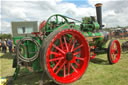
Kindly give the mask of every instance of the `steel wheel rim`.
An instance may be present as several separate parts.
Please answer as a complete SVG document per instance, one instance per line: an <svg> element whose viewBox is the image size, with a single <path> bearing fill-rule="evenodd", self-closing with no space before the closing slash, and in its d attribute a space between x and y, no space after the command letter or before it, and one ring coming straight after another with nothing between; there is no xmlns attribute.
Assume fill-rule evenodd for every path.
<svg viewBox="0 0 128 85"><path fill-rule="evenodd" d="M115 39L112 43L110 50L110 58L112 62L113 63L117 63L119 61L121 52L120 43L116 40Z"/></svg>
<svg viewBox="0 0 128 85"><path fill-rule="evenodd" d="M86 69L88 65L89 59L89 48L88 44L83 35L79 32L75 30L69 29L68 30L64 30L59 33L54 37L49 45L48 49L46 53L46 57L47 57L46 59L47 69L51 77L53 77L54 80L60 83L66 84L67 83L71 83L77 80L82 76ZM56 54L54 53L53 53L51 49L54 48L58 50L59 46L58 48L56 44L55 46L55 42L57 39L61 41L60 42L61 50L59 49L58 55L61 55L61 57L57 58L54 57L54 59L49 59L49 58L51 54ZM71 60L65 59L67 58L66 53L68 56L68 52L71 52L73 54L73 58ZM69 34L73 36L73 37L71 37L69 42L68 42L67 41L65 37L68 33ZM79 46L73 48L73 46L73 44L75 41L76 40L79 44ZM52 67L50 64L51 62L55 61L55 59L59 61ZM79 51L75 52L75 50L77 50L80 49L80 57L76 57L76 55L78 52ZM62 71L62 76L58 75L61 74L58 72ZM73 42L72 41L73 39L72 38L74 37L74 41L74 42ZM73 71L72 73L71 71L71 67ZM77 61L75 60L79 60L79 62ZM64 46L62 45L65 44ZM75 63L76 65L73 64ZM63 37L63 41L62 39ZM72 43L70 43L70 42L72 42ZM70 45L71 45L72 45L71 47Z"/></svg>

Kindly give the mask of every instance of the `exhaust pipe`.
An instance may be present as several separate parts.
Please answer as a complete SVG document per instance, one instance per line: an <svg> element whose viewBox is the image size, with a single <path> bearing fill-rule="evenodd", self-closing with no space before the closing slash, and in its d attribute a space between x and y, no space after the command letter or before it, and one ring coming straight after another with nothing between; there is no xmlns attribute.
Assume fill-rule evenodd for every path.
<svg viewBox="0 0 128 85"><path fill-rule="evenodd" d="M96 8L97 20L100 26L100 30L102 30L103 25L102 24L102 11L101 13L102 8L102 4L101 3L97 3L95 6Z"/></svg>

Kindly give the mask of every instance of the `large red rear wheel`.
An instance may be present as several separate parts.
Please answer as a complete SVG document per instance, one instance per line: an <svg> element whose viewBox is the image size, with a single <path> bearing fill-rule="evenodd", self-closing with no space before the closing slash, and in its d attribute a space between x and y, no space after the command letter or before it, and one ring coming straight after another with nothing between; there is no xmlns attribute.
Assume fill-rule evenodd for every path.
<svg viewBox="0 0 128 85"><path fill-rule="evenodd" d="M49 77L55 82L59 84L66 84L71 83L79 79L84 73L87 68L89 61L89 48L88 43L83 35L78 30L72 29L61 29L53 32L47 37L43 45L43 48L42 48L44 51L42 56L41 57L42 63L45 70Z"/></svg>
<svg viewBox="0 0 128 85"><path fill-rule="evenodd" d="M108 60L110 64L114 64L118 62L120 58L121 53L121 49L120 44L118 40L112 40L109 45L108 48Z"/></svg>

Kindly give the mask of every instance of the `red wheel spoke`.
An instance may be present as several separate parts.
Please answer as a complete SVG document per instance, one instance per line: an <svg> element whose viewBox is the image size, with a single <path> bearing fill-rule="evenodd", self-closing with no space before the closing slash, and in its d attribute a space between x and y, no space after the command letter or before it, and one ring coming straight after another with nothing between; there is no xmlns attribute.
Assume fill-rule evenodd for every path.
<svg viewBox="0 0 128 85"><path fill-rule="evenodd" d="M115 57L116 59L117 55L116 53L114 57Z"/></svg>
<svg viewBox="0 0 128 85"><path fill-rule="evenodd" d="M64 49L62 41L60 36L60 39L59 37L61 48Z"/></svg>
<svg viewBox="0 0 128 85"><path fill-rule="evenodd" d="M117 55L118 54L112 53L111 56L112 56L112 60L115 60Z"/></svg>
<svg viewBox="0 0 128 85"><path fill-rule="evenodd" d="M114 50L113 48L111 52L115 54L116 50L117 51L116 47Z"/></svg>
<svg viewBox="0 0 128 85"><path fill-rule="evenodd" d="M70 75L70 63L68 63L68 75Z"/></svg>
<svg viewBox="0 0 128 85"><path fill-rule="evenodd" d="M83 47L83 44L82 44L77 47L72 50L75 51L75 50L80 48Z"/></svg>
<svg viewBox="0 0 128 85"><path fill-rule="evenodd" d="M72 37L69 43L69 47L71 48L71 44L74 37L72 35Z"/></svg>
<svg viewBox="0 0 128 85"><path fill-rule="evenodd" d="M60 57L58 58L54 58L49 60L49 62L53 61L60 60L64 59L64 57Z"/></svg>
<svg viewBox="0 0 128 85"><path fill-rule="evenodd" d="M112 46L112 49L114 49L114 43Z"/></svg>
<svg viewBox="0 0 128 85"><path fill-rule="evenodd" d="M112 52L111 57L113 61L113 57L114 55Z"/></svg>
<svg viewBox="0 0 128 85"><path fill-rule="evenodd" d="M66 39L65 40L65 36L63 36L65 45L68 53L69 50Z"/></svg>
<svg viewBox="0 0 128 85"><path fill-rule="evenodd" d="M114 54L113 58L115 61L116 57L116 54Z"/></svg>
<svg viewBox="0 0 128 85"><path fill-rule="evenodd" d="M57 46L53 44L53 47L60 51L61 53L65 54L65 52Z"/></svg>
<svg viewBox="0 0 128 85"><path fill-rule="evenodd" d="M61 59L53 68L53 72L55 70L57 66L61 63Z"/></svg>
<svg viewBox="0 0 128 85"><path fill-rule="evenodd" d="M84 61L84 58L79 57L75 57L76 59Z"/></svg>
<svg viewBox="0 0 128 85"><path fill-rule="evenodd" d="M75 59L74 63L78 66L79 65Z"/></svg>
<svg viewBox="0 0 128 85"><path fill-rule="evenodd" d="M51 50L50 54L54 54L56 56L60 56L61 54L56 52L52 52Z"/></svg>
<svg viewBox="0 0 128 85"><path fill-rule="evenodd" d="M71 53L73 51L75 43L76 43L76 40L74 40L71 50Z"/></svg>
<svg viewBox="0 0 128 85"><path fill-rule="evenodd" d="M112 49L112 53L116 52L114 51L116 50Z"/></svg>
<svg viewBox="0 0 128 85"><path fill-rule="evenodd" d="M64 78L66 76L66 72L65 65L64 66L64 70L63 68L64 72Z"/></svg>
<svg viewBox="0 0 128 85"><path fill-rule="evenodd" d="M71 64L71 66L76 73L78 73L78 72L75 67Z"/></svg>
<svg viewBox="0 0 128 85"><path fill-rule="evenodd" d="M48 76L57 83L62 84L68 84L74 82L80 78L84 73L86 70L87 69L90 57L90 49L88 43L85 38L82 34L82 33L77 30L73 29L62 29L65 25L61 27L60 27L58 31L53 33L56 33L53 35L49 35L49 37L46 43L47 43L46 49L45 47L46 53L44 55L44 60L41 62L44 62L44 66L47 71ZM115 55L117 52L118 51L115 51ZM111 49L110 51L112 51ZM45 56L46 55L48 56ZM48 62L45 62L46 61Z"/></svg>
<svg viewBox="0 0 128 85"><path fill-rule="evenodd" d="M115 54L113 54L113 61L115 58Z"/></svg>
<svg viewBox="0 0 128 85"><path fill-rule="evenodd" d="M113 50L117 50L117 47L115 43L114 43L112 48Z"/></svg>
<svg viewBox="0 0 128 85"><path fill-rule="evenodd" d="M82 51L78 51L78 52L73 53L74 56L80 53Z"/></svg>
<svg viewBox="0 0 128 85"><path fill-rule="evenodd" d="M62 68L64 66L66 62L66 60L58 69L55 74L59 74L58 73Z"/></svg>

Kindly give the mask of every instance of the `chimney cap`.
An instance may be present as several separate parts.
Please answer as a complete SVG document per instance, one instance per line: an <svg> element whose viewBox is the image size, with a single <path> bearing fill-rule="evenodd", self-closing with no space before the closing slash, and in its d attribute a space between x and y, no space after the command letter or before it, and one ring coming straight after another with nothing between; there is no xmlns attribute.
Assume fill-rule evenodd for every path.
<svg viewBox="0 0 128 85"><path fill-rule="evenodd" d="M97 7L101 7L102 5L102 3L98 3L94 6Z"/></svg>

